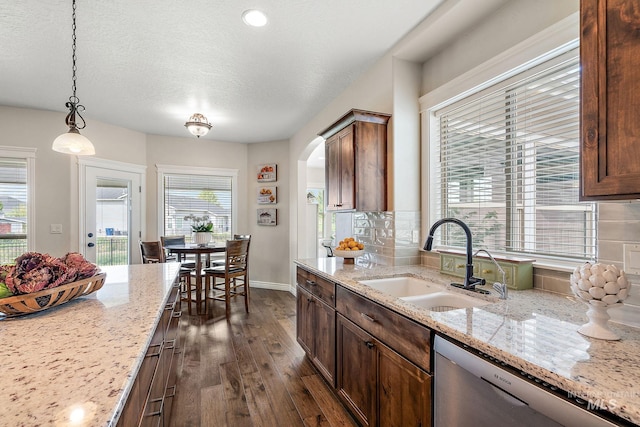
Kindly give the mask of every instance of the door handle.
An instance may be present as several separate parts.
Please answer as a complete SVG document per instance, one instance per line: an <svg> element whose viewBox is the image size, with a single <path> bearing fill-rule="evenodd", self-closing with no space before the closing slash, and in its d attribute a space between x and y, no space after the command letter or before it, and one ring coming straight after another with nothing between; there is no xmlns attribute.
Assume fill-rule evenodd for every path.
<svg viewBox="0 0 640 427"><path fill-rule="evenodd" d="M89 247L94 247L95 245L95 244L91 242L86 245Z"/></svg>
<svg viewBox="0 0 640 427"><path fill-rule="evenodd" d="M90 238L93 237L93 233L89 232L91 233L88 233L88 237Z"/></svg>

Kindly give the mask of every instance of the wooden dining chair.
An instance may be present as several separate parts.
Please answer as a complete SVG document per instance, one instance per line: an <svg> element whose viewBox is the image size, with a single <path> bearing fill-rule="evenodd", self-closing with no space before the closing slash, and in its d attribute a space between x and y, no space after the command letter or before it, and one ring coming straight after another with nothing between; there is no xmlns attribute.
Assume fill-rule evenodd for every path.
<svg viewBox="0 0 640 427"><path fill-rule="evenodd" d="M163 263L167 262L164 246L161 241L140 241L140 250L143 264L156 263ZM187 302L188 312L191 316L191 305L195 301L192 294L195 290L195 286L193 284L191 279L194 268L185 267L181 265L179 273L181 297L181 300Z"/></svg>
<svg viewBox="0 0 640 427"><path fill-rule="evenodd" d="M166 262L166 259L163 247L160 241L140 241L140 251L143 264L156 263L162 263Z"/></svg>
<svg viewBox="0 0 640 427"><path fill-rule="evenodd" d="M239 296L243 296L245 300L245 309L248 314L249 310L250 290L248 271L249 267L249 255L250 239L235 239L226 241L225 265L204 268L205 278L205 314L207 310L207 300L225 301L225 315L228 320L230 316L230 299ZM216 282L220 278L222 282Z"/></svg>
<svg viewBox="0 0 640 427"><path fill-rule="evenodd" d="M226 263L226 258L224 257L220 257L222 258L211 259L211 265L214 266L222 266ZM233 237L234 240L242 239L251 240L251 235L249 234L234 234Z"/></svg>
<svg viewBox="0 0 640 427"><path fill-rule="evenodd" d="M170 245L186 245L186 235L174 235L172 236L161 236L160 239L163 248ZM190 268L195 269L195 259L189 259L186 254L182 254L170 255L165 254L167 261L176 260L180 262L182 267Z"/></svg>

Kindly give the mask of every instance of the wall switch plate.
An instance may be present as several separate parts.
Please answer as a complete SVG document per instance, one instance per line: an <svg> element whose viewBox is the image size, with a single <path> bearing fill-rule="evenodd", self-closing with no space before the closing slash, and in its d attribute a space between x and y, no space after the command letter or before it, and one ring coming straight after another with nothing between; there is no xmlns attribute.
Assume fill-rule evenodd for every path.
<svg viewBox="0 0 640 427"><path fill-rule="evenodd" d="M640 245L636 244L623 244L624 254L624 263L623 270L628 274L632 274L636 275L640 274Z"/></svg>
<svg viewBox="0 0 640 427"><path fill-rule="evenodd" d="M50 224L50 234L62 234L62 224Z"/></svg>

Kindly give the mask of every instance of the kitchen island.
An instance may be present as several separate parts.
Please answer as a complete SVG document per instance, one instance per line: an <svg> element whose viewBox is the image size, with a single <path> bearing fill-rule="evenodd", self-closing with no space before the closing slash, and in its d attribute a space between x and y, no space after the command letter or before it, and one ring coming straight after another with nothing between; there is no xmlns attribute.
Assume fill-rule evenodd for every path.
<svg viewBox="0 0 640 427"><path fill-rule="evenodd" d="M604 341L585 337L576 330L586 322L586 306L573 298L536 290L516 291L509 292L509 299L478 307L440 312L430 311L379 291L358 282L362 280L398 276L413 276L445 285L452 281L452 277L421 266L380 266L359 258L355 264L344 264L340 258L322 258L306 260L297 260L296 264L320 277L330 280L454 340L478 350L540 381L559 388L565 392L568 399L580 399L632 423L640 426L640 344L640 329L612 323L611 328L621 337L621 341Z"/></svg>
<svg viewBox="0 0 640 427"><path fill-rule="evenodd" d="M1 424L9 426L104 426L115 425L126 402L157 325L164 311L166 302L179 270L179 263L102 267L107 274L105 285L98 292L74 300L55 308L22 317L0 320L0 353L2 373L0 377L0 406L3 411Z"/></svg>

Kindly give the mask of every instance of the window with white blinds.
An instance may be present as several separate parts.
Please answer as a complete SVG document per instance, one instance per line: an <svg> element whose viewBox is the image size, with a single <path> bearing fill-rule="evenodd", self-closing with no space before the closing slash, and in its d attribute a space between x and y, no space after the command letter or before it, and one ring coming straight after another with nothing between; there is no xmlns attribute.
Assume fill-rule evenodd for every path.
<svg viewBox="0 0 640 427"><path fill-rule="evenodd" d="M0 157L0 263L12 263L16 257L28 250L27 240L28 226L28 186L28 160L24 158Z"/></svg>
<svg viewBox="0 0 640 427"><path fill-rule="evenodd" d="M223 242L232 237L233 181L232 176L202 175L178 174L167 173L163 175L164 208L164 235L185 235L187 243L192 241L192 219L184 219L192 216L201 218L208 217L204 222L211 222L213 226L213 240L217 242Z"/></svg>
<svg viewBox="0 0 640 427"><path fill-rule="evenodd" d="M591 259L596 255L596 204L578 202L579 184L579 98L580 76L578 50L574 49L564 54L454 103L435 112L437 142L432 142L433 202L437 218L456 217L467 223L473 232L474 248L484 247L496 251L558 258ZM461 228L455 226L442 228L440 244L452 247L465 247L465 237Z"/></svg>

